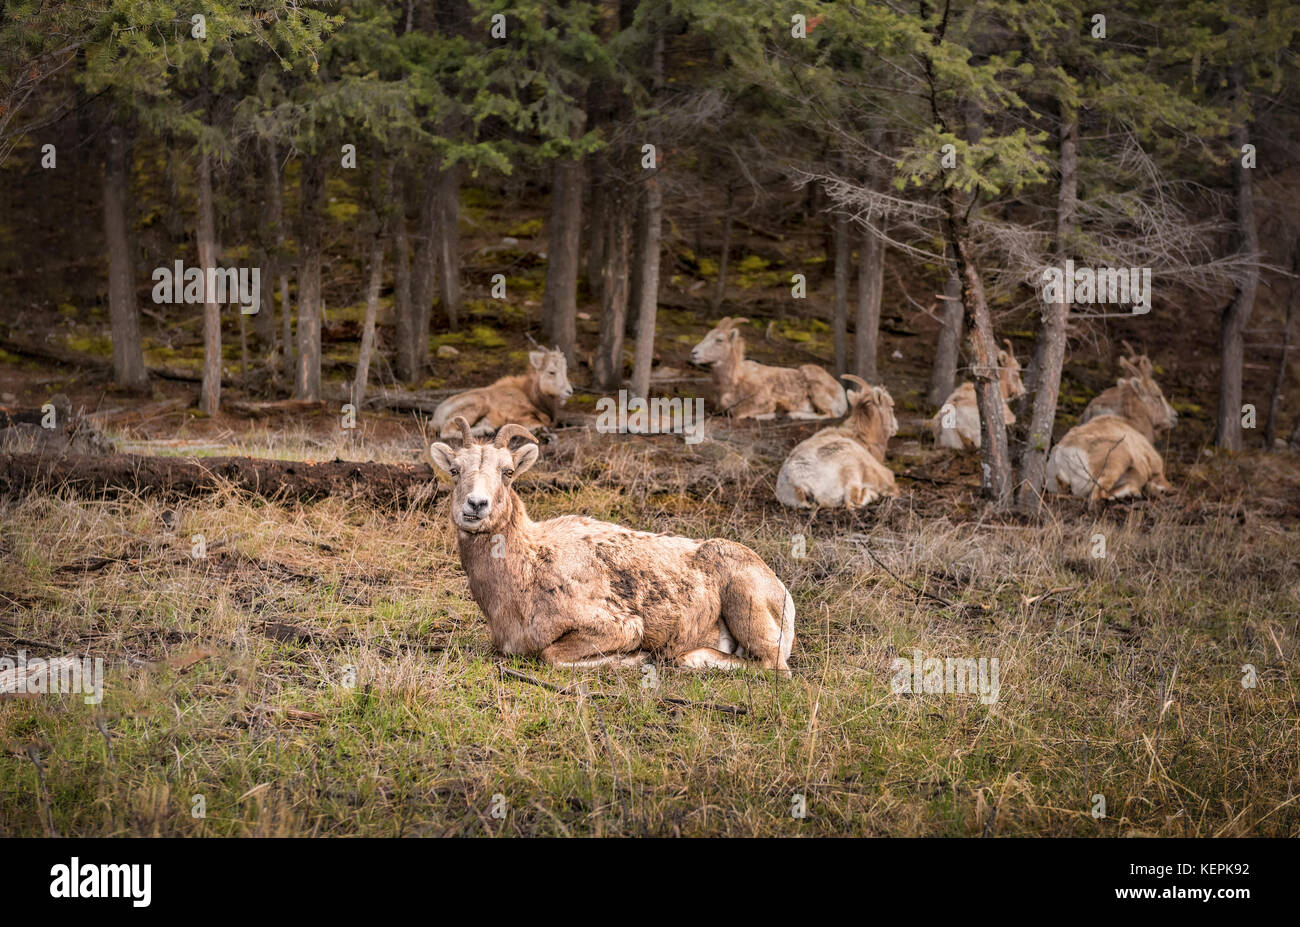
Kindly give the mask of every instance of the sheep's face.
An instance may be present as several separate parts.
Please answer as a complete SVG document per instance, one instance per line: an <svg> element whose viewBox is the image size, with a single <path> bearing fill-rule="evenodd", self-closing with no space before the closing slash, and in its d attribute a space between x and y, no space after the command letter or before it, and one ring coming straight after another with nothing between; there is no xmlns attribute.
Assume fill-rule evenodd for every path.
<svg viewBox="0 0 1300 927"><path fill-rule="evenodd" d="M739 322L748 321L743 319L724 319L706 335L704 339L691 351L690 363L701 366L712 366L722 362L730 356L736 343L741 337L741 332L734 326Z"/></svg>
<svg viewBox="0 0 1300 927"><path fill-rule="evenodd" d="M435 443L430 446L430 457L442 477L452 484L451 519L458 529L470 533L490 533L505 523L510 518L511 498L509 488L512 480L535 464L539 451L535 444L525 444L514 451L490 444L469 444L457 450L445 444Z"/></svg>
<svg viewBox="0 0 1300 927"><path fill-rule="evenodd" d="M875 387L867 401L874 404L885 427L886 437L893 437L898 433L899 427L894 411L894 404L891 395L882 387Z"/></svg>
<svg viewBox="0 0 1300 927"><path fill-rule="evenodd" d="M1154 429L1158 431L1170 429L1176 424L1177 414L1164 397L1162 391L1153 376L1154 371L1149 358L1143 355L1136 359L1136 363L1121 359L1121 367L1131 374L1130 384L1145 409Z"/></svg>
<svg viewBox="0 0 1300 927"><path fill-rule="evenodd" d="M1021 367L1008 342L1008 348L1004 350L999 350L998 361L1004 399L1013 399L1024 395L1026 390L1021 377Z"/></svg>
<svg viewBox="0 0 1300 927"><path fill-rule="evenodd" d="M868 387L860 390L849 389L846 393L851 411L861 408L863 412L880 420L886 440L898 434L898 424L894 411L894 403L892 397L884 387Z"/></svg>
<svg viewBox="0 0 1300 927"><path fill-rule="evenodd" d="M530 352L529 358L530 364L537 372L540 392L544 395L554 398L562 405L575 392L567 377L567 361L563 352L557 349Z"/></svg>

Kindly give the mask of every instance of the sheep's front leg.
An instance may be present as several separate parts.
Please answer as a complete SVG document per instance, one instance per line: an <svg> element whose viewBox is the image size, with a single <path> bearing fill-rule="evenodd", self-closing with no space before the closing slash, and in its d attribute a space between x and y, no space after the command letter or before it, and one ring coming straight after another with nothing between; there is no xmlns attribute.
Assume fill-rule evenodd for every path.
<svg viewBox="0 0 1300 927"><path fill-rule="evenodd" d="M742 658L711 647L700 647L686 653L679 657L678 662L684 667L694 669L710 669L739 670L754 665Z"/></svg>
<svg viewBox="0 0 1300 927"><path fill-rule="evenodd" d="M587 668L611 664L630 666L644 662L648 655L643 652L628 649L623 635L616 633L603 633L586 630L577 630L569 632L541 651L540 659L555 666L571 668Z"/></svg>

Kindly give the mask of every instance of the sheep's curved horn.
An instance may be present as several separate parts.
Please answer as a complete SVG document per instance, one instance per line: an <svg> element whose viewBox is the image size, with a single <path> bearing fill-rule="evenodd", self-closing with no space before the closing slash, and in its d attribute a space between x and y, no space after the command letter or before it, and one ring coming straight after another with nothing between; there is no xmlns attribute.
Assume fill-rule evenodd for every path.
<svg viewBox="0 0 1300 927"><path fill-rule="evenodd" d="M497 432L493 442L494 446L502 448L507 447L511 438L518 436L525 437L537 444L537 438L525 427L516 423L509 423L502 426Z"/></svg>
<svg viewBox="0 0 1300 927"><path fill-rule="evenodd" d="M477 443L472 434L471 428L470 424L464 416L456 416L453 420L453 424L457 426L461 432L463 446L471 446Z"/></svg>
<svg viewBox="0 0 1300 927"><path fill-rule="evenodd" d="M861 387L863 391L870 395L871 391L871 386L863 379L853 374L846 373L841 375L841 379L850 381Z"/></svg>
<svg viewBox="0 0 1300 927"><path fill-rule="evenodd" d="M745 317L735 317L731 320L733 326L744 323L749 323L749 319Z"/></svg>
<svg viewBox="0 0 1300 927"><path fill-rule="evenodd" d="M1121 340L1121 345L1130 357L1136 358L1138 356L1138 352L1125 340Z"/></svg>

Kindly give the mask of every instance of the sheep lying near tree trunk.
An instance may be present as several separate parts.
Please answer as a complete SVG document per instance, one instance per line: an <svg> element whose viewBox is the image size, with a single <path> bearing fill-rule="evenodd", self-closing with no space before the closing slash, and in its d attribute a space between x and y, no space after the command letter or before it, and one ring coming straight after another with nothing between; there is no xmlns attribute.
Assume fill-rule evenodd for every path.
<svg viewBox="0 0 1300 927"><path fill-rule="evenodd" d="M832 418L845 414L847 403L844 390L824 368L810 364L793 369L763 365L744 358L744 340L737 325L749 319L728 317L721 320L691 352L691 363L711 367L718 393L716 400L721 411L728 412L735 418L773 419L778 412L802 419Z"/></svg>
<svg viewBox="0 0 1300 927"><path fill-rule="evenodd" d="M1109 392L1123 414L1095 413L1082 424L1071 429L1052 451L1047 467L1046 484L1049 491L1088 496L1090 503L1142 494L1146 490L1165 492L1171 489L1165 479L1163 461L1152 444L1156 432L1173 427L1177 416L1149 374L1149 360L1145 374L1139 364L1122 360L1137 375L1093 400L1088 409Z"/></svg>
<svg viewBox="0 0 1300 927"><path fill-rule="evenodd" d="M789 507L842 506L856 508L873 502L881 497L898 495L893 472L883 465L887 442L898 430L892 398L883 387L872 387L856 375L846 374L842 378L860 385L861 391L848 390L849 415L840 426L823 429L796 446L782 466L777 478L776 495L781 503Z"/></svg>
<svg viewBox="0 0 1300 927"><path fill-rule="evenodd" d="M1080 425L1104 415L1113 415L1125 418L1151 442L1155 440L1156 431L1174 427L1178 415L1167 402L1154 378L1153 366L1147 354L1138 355L1125 341L1124 344L1130 355L1119 360L1120 368L1131 375L1127 378L1120 378L1116 385L1104 391L1089 402L1080 419Z"/></svg>
<svg viewBox="0 0 1300 927"><path fill-rule="evenodd" d="M438 406L431 422L440 437L449 438L458 433L453 423L455 416L462 416L472 423L473 434L481 436L492 434L508 423L519 424L529 428L548 427L556 422L559 409L574 391L567 378L567 360L559 349L530 352L527 374L504 377L488 386L474 389L451 396Z"/></svg>
<svg viewBox="0 0 1300 927"><path fill-rule="evenodd" d="M458 416L453 422L464 438L460 450L437 442L429 447L430 463L453 485L450 518L457 531L459 551L472 595L485 615L494 646L501 652L534 655L555 666L588 667L607 663L634 664L653 654L689 667L735 669L758 665L789 677L788 658L794 643L795 606L788 590L758 555L741 544L722 539L702 541L633 530L581 516L565 516L533 523L511 484L536 462L540 449L533 443L509 450L511 437L535 438L525 429L510 423L499 430L492 444L477 444L467 420Z"/></svg>
<svg viewBox="0 0 1300 927"><path fill-rule="evenodd" d="M950 394L938 413L929 422L936 446L960 450L975 450L981 447L980 419L974 383L966 381ZM1016 418L1006 401L1024 395L1025 389L1020 375L1021 367L1014 355L1010 340L1005 340L1006 349L998 351L998 359L1001 393L1004 400L1003 418L1006 425L1015 424Z"/></svg>

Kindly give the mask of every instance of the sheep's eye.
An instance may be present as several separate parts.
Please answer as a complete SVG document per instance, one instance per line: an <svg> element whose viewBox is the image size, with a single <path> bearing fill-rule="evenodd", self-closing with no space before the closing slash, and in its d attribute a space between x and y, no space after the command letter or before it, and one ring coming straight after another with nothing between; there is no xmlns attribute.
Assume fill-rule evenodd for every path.
<svg viewBox="0 0 1300 927"><path fill-rule="evenodd" d="M450 475L454 477L458 477L460 472L459 467L453 467L449 469Z"/></svg>
<svg viewBox="0 0 1300 927"><path fill-rule="evenodd" d="M508 478L513 476L515 472L513 468L505 468L502 472L504 476Z"/></svg>

